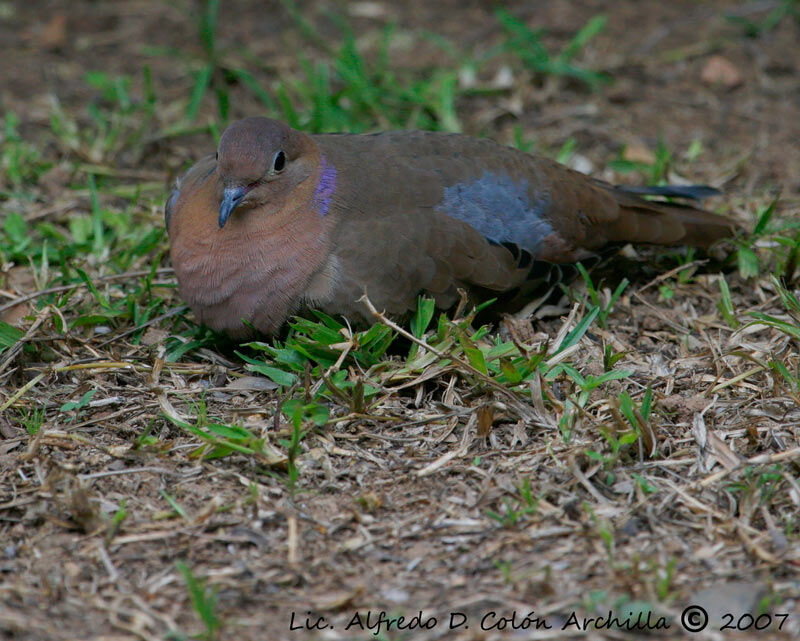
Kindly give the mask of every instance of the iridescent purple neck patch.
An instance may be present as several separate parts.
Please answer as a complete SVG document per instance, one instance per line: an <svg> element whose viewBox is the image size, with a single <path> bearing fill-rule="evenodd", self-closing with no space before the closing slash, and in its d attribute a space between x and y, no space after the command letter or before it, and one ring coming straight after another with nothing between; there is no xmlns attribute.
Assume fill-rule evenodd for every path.
<svg viewBox="0 0 800 641"><path fill-rule="evenodd" d="M337 172L334 166L326 161L325 157L321 155L320 160L321 170L319 180L313 198L314 205L321 216L325 216L328 213L336 186Z"/></svg>

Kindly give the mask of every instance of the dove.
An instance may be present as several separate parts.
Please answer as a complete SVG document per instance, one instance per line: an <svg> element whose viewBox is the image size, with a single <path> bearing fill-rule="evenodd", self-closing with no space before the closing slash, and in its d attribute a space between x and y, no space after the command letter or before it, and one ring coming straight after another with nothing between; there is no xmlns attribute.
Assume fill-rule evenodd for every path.
<svg viewBox="0 0 800 641"><path fill-rule="evenodd" d="M590 258L609 245L626 243L685 244L704 248L733 234L737 226L726 218L691 205L665 201L662 197L698 200L719 192L704 186L619 187L585 175L549 159L468 135L422 131L400 131L369 134L304 134L273 118L251 117L233 123L222 133L216 154L201 159L178 180L164 207L172 261L180 294L202 324L236 339L277 333L291 316L313 308L360 323L371 316L361 298L366 294L375 307L395 316L415 309L420 293L434 298L438 307L446 309L458 301L460 288L479 298L522 291L544 264L572 263ZM659 202L642 196L661 196Z"/></svg>

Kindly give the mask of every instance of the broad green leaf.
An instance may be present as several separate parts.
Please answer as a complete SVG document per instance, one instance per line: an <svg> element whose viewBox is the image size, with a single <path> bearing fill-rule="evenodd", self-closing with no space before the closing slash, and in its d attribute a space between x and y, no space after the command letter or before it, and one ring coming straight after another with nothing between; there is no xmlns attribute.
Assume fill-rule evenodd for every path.
<svg viewBox="0 0 800 641"><path fill-rule="evenodd" d="M432 319L435 312L435 300L420 296L418 299L418 305L414 317L410 320L410 325L412 333L416 338L421 338L427 329Z"/></svg>
<svg viewBox="0 0 800 641"><path fill-rule="evenodd" d="M74 410L79 410L86 406L91 400L97 390L93 389L88 391L77 401L72 401L64 403L59 409L63 412Z"/></svg>
<svg viewBox="0 0 800 641"><path fill-rule="evenodd" d="M600 307L594 307L589 313L585 315L572 331L569 332L557 349L555 355L577 343L584 335L597 316L600 310Z"/></svg>
<svg viewBox="0 0 800 641"><path fill-rule="evenodd" d="M758 276L759 272L759 265L757 256L752 250L746 247L741 247L737 252L738 269L741 276L745 279Z"/></svg>
<svg viewBox="0 0 800 641"><path fill-rule="evenodd" d="M483 353L478 348L470 346L467 342L462 340L461 344L468 361L474 368L484 374L488 375L488 371Z"/></svg>
<svg viewBox="0 0 800 641"><path fill-rule="evenodd" d="M0 351L13 346L19 340L26 334L21 330L5 322L0 321Z"/></svg>

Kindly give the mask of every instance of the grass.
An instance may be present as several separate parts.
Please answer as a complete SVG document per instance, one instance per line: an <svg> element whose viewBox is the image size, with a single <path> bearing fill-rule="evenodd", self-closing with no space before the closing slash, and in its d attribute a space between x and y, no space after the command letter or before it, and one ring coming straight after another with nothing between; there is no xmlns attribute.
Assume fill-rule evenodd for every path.
<svg viewBox="0 0 800 641"><path fill-rule="evenodd" d="M517 489L519 497L514 507L508 498L504 498L505 513L500 513L492 511L487 511L487 516L497 521L502 525L509 528L514 526L522 519L528 515L535 513L537 505L537 500L533 495L533 491L530 484L530 480L525 478Z"/></svg>
<svg viewBox="0 0 800 641"><path fill-rule="evenodd" d="M745 16L732 14L725 17L732 23L740 26L744 34L751 38L758 38L770 33L783 21L788 18L793 18L795 21L800 22L800 2L797 0L783 0L775 3L760 20L753 20Z"/></svg>
<svg viewBox="0 0 800 641"><path fill-rule="evenodd" d="M499 9L495 15L509 36L503 46L504 51L514 52L530 70L538 74L560 78L571 78L582 82L591 89L596 90L611 82L611 78L608 74L575 64L574 59L589 43L592 39L604 29L607 19L602 15L595 16L587 22L557 54L549 53L542 42L543 29L532 30L522 21L503 9Z"/></svg>
<svg viewBox="0 0 800 641"><path fill-rule="evenodd" d="M558 38L501 9L495 16L495 40L482 51L417 34L414 47L434 47L442 61L432 69L406 69L393 60L409 33L389 22L370 40L338 17L335 41L291 1L284 3L304 44L288 74L270 74L220 36L224 5L209 0L193 26L196 42L170 49L150 49L140 75L117 75L99 68L84 75L88 101L79 109L53 101L48 129L31 135L22 113L5 112L0 163L0 258L5 273L25 274L25 291L38 291L19 326L0 322L1 426L19 427L11 474L2 475L3 534L25 560L8 559L27 599L39 598L38 578L78 603L73 584L90 593L81 568L91 567L96 599L86 613L117 597L115 625L155 638L202 626L196 638L213 639L235 629L285 630L290 608L319 610L337 624L361 606L414 613L421 599L446 610L449 596L500 593L505 602L535 593L534 606L565 602L590 614L602 609L667 611L710 578L727 576L708 548L795 600L791 551L799 539L795 503L798 437L792 425L800 398L800 309L796 289L800 229L779 198L755 194L744 208L754 216L753 230L735 240L731 260L710 267L689 250L641 264L657 273L651 285L580 266L559 311L531 326L513 319L502 327L480 325L476 308L441 314L423 297L407 323L384 318L358 330L323 314L295 320L283 337L231 346L193 323L179 301L168 269L161 208L166 193L164 165L177 169L193 152L171 152L201 133L206 151L241 103L309 131L408 128L481 131L480 105L513 97L516 89L498 89L486 81L500 64L538 84L554 82L580 103L603 93L612 79L591 47L614 23L598 15ZM634 173L646 182L661 183L679 171L700 174L712 153L696 140L682 154L660 138L651 163L630 162L613 139L605 162L616 177ZM171 103L158 91L161 65L179 65L189 73L184 92ZM585 150L583 136L568 134L540 147L564 162ZM508 135L521 148L530 147L527 124ZM98 536L86 514L106 514ZM19 610L11 578L0 587ZM58 185L55 199L46 195L48 180ZM53 567L76 575L62 582ZM461 82L468 70L478 84Z"/></svg>
<svg viewBox="0 0 800 641"><path fill-rule="evenodd" d="M200 619L204 627L204 631L197 637L203 641L213 641L219 637L218 633L222 623L216 613L217 595L213 589L209 589L204 583L196 578L189 567L185 562L178 562L177 566L186 583L192 606ZM187 638L182 635L174 633L176 638Z"/></svg>
<svg viewBox="0 0 800 641"><path fill-rule="evenodd" d="M4 117L3 136L3 150L0 168L4 177L5 189L1 194L6 198L11 197L26 184L36 182L41 175L49 168L50 164L42 158L41 152L37 146L26 141L22 138L18 130L19 124L19 116L9 111Z"/></svg>

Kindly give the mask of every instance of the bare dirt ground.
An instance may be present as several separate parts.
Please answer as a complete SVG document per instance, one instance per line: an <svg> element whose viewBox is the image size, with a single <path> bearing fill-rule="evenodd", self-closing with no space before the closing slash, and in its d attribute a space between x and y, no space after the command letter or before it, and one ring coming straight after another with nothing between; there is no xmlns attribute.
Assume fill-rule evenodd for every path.
<svg viewBox="0 0 800 641"><path fill-rule="evenodd" d="M774 356L798 373L797 340L764 325L735 333L718 311L718 271L700 269L690 282L679 282L657 250L643 250L621 268L638 270L604 328L592 328L569 359L584 376L603 373L603 346L625 354L616 366L634 372L593 396L565 435L559 427L571 385L563 380L541 382L547 403L518 413L506 398L452 365L433 364L418 380L386 370L376 404L360 414L333 411L335 422L310 430L300 446L298 490L288 491L285 468L245 454L203 461L192 455L199 442L166 419L165 411L187 415L203 393L209 417L249 427L282 453L291 428L276 409L283 398L269 383L230 386L245 369L229 347L205 346L167 364L158 345L175 325L153 326L152 340L132 343L123 323L104 335L59 332L48 314L31 333L32 340L50 342L59 371L0 355L0 404L26 388L0 418L0 639L165 639L207 634L176 561L215 589L221 639L370 639L371 631L353 624L354 614L422 616L431 629L379 630L381 639L630 638L629 630L560 630L574 612L580 618L652 610L670 629L643 633L665 639L689 638L680 624L683 608L699 603L715 617L728 612L735 628L751 612L771 617L765 631L706 630L690 638L800 639L800 408L776 371L759 365ZM617 174L607 167L625 145L629 159L650 159L661 139L675 154L673 174L725 190L711 205L752 227L755 212L779 192L778 218L797 218L800 204L800 24L790 16L759 37L748 37L727 14L760 19L779 2L587 1L510 3L509 12L548 32L544 43L558 49L592 16L606 14L608 25L579 56L585 65L611 73L615 83L595 93L564 79L537 81L517 69L508 91L466 97L457 104L464 131L511 143L516 127L541 150L556 150L573 137L576 164L614 182L643 180L641 174ZM152 47L197 49L192 4L148 1L0 2L0 105L20 118L19 130L57 163L72 157L48 138L54 97L80 120L96 96L83 79L88 70L131 75L136 89L146 65L163 109L189 94L193 85L180 58L153 54ZM466 53L484 53L504 36L489 2L299 3L300 12L327 37L338 33L326 7L348 17L369 52L374 32L393 19L401 34L392 59L401 68L426 69L438 64L439 51L415 36L435 31ZM219 41L229 58L246 64L260 83L298 72L299 55L317 55L280 2L230 1L221 4ZM160 227L166 185L187 161L214 148L210 135L201 133L153 141L139 154L118 153L114 169L132 184L156 184L133 214ZM56 172L32 187L32 200L0 202L5 215L12 207L31 220L60 220L91 207L90 197ZM622 429L615 399L624 391L640 402L647 386L653 387L655 409L646 424L659 453L651 458L639 445L614 457L604 431ZM746 280L727 270L736 314L751 310L780 315L783 308L767 274ZM4 265L3 302L37 289L24 262ZM264 112L252 94L232 84L230 106L233 118ZM575 322L565 313L535 322L531 346ZM514 630L497 622L515 613L517 623L532 611L552 628ZM18 412L44 407L44 422L34 436L25 431ZM93 388L96 402L73 414L58 409ZM31 331L38 310L25 306L7 321ZM131 272L162 260L166 240L129 268ZM165 272L155 284L172 305L180 304ZM289 629L323 617L327 630ZM449 630L451 613L464 613L467 624ZM527 503L521 487L527 479L535 502ZM684 157L694 142L703 149L695 159ZM118 527L111 520L123 508L127 515ZM103 265L87 264L90 275L101 274Z"/></svg>

